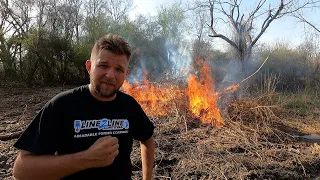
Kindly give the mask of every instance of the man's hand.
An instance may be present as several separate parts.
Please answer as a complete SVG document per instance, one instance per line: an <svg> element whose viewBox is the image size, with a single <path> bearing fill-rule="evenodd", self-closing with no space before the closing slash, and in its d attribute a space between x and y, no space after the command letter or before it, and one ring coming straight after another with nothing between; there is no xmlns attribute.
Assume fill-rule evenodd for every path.
<svg viewBox="0 0 320 180"><path fill-rule="evenodd" d="M103 167L108 166L113 163L113 162L115 158L118 154L119 153L118 148L119 148L118 139L114 137L108 136L107 136L99 138L88 150L83 151L83 158L88 162L89 168L99 167Z"/></svg>

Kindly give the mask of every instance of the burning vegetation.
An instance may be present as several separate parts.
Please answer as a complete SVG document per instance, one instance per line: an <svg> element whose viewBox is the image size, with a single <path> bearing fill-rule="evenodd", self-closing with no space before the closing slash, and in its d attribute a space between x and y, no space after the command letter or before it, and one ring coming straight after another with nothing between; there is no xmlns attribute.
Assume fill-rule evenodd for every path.
<svg viewBox="0 0 320 180"><path fill-rule="evenodd" d="M307 120L296 128L299 123L294 118L287 110L283 109L275 97L281 98L272 92L256 97L249 97L229 103L225 108L220 111L218 102L230 93L239 90L242 83L256 74L267 60L266 59L258 70L237 84L233 84L221 91L216 91L215 83L209 63L201 60L197 61L198 73L186 75L187 79L185 84L175 84L174 82L156 83L149 82L146 77L147 73L145 73L143 84L125 82L123 90L135 98L150 117L155 120L156 128L155 138L157 147L154 179L223 179L227 177L231 179L305 179L317 177L320 173L319 169L319 145L315 143L298 142L293 134L301 135L306 132L314 133L320 128L320 124L312 119ZM141 164L138 157L139 148L135 147L133 151L134 179L140 179ZM311 129L310 122L315 127ZM218 128L211 128L208 124Z"/></svg>
<svg viewBox="0 0 320 180"><path fill-rule="evenodd" d="M123 90L127 93L131 95L141 104L143 109L151 116L164 116L169 115L173 107L175 107L175 102L180 99L187 99L188 105L186 107L193 116L199 119L202 123L215 125L216 127L220 127L225 124L223 119L220 113L217 101L221 92L216 92L215 88L214 79L212 78L212 74L211 69L207 61L198 60L198 64L202 64L198 78L195 74L189 74L187 81L187 86L183 87L172 83L161 84L151 83L146 79L146 72L144 78L143 84L135 83L131 84L126 81L123 86ZM226 89L226 91L235 90L240 86L238 85L232 85Z"/></svg>

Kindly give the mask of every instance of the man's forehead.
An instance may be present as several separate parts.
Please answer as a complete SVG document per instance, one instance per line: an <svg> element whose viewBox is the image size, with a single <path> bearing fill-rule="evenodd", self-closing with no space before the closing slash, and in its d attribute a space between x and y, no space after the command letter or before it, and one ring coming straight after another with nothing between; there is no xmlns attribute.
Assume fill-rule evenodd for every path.
<svg viewBox="0 0 320 180"><path fill-rule="evenodd" d="M129 62L126 55L122 55L112 56L117 54L112 54L101 56L101 54L98 55L94 57L96 58L93 58L93 63L96 64L102 64L100 63L107 64L114 63L118 65L119 66L126 66L130 63ZM119 57L121 58L119 59L118 59ZM121 57L119 56L123 56Z"/></svg>
<svg viewBox="0 0 320 180"><path fill-rule="evenodd" d="M106 49L102 49L95 54L95 59L99 59L103 60L105 58L109 58L111 59L115 57L117 58L121 56L127 60L128 60L128 58L126 54L120 54L114 53L111 51Z"/></svg>

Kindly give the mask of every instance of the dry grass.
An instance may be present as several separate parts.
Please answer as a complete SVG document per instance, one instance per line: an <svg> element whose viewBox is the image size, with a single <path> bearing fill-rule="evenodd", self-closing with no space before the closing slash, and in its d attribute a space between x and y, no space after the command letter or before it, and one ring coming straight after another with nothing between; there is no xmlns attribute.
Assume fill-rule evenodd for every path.
<svg viewBox="0 0 320 180"><path fill-rule="evenodd" d="M280 97L275 98L270 96L277 96L275 93L254 98L249 98L234 102L223 111L226 125L219 129L213 126L205 124L201 124L198 119L189 114L184 104L180 102L176 102L176 107L168 117L153 117L156 127L155 137L156 143L156 158L154 172L155 179L306 179L315 178L320 176L320 165L318 144L303 142L297 142L295 137L305 133L297 124L305 128L308 126L309 128L320 125L319 121L315 124L308 124L301 119L294 116L278 102ZM133 154L133 164L135 164L135 172L139 172L142 168L139 159L139 149L136 148ZM135 174L134 179L141 179L140 174Z"/></svg>
<svg viewBox="0 0 320 180"><path fill-rule="evenodd" d="M307 93L299 95L282 95L268 92L262 95L231 102L222 112L226 125L220 128L207 124L202 124L198 117L194 117L188 110L187 99L176 99L170 103L169 115L151 117L156 126L155 135L156 151L154 169L154 179L262 179L313 179L320 176L320 151L319 145L312 142L299 142L294 136L309 133L319 133L320 125L319 116L315 116L313 112L318 106L315 94ZM1 128L1 133L20 130L36 112L52 95L64 89L30 89L26 88L11 92L18 89L4 89L0 90L4 102L0 107L1 116L5 122ZM1 167L0 178L4 179L10 177L11 167L17 151L11 147L14 140L0 143L0 163ZM132 154L133 172L133 179L141 179L141 171L140 150L137 142L135 142ZM306 109L311 109L303 116L294 112L296 107L285 106L293 102ZM299 104L295 102L304 102Z"/></svg>

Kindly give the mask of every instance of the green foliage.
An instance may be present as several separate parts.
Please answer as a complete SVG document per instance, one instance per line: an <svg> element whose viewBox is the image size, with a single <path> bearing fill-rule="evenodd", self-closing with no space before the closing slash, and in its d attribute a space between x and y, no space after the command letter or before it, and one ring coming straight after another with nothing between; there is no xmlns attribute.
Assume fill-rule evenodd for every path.
<svg viewBox="0 0 320 180"><path fill-rule="evenodd" d="M51 84L60 83L70 83L74 79L77 74L77 70L74 74L74 60L76 55L72 45L72 42L66 38L60 37L43 29L38 30L33 28L28 34L27 38L22 43L26 53L24 57L23 61L21 65L21 69L24 73L22 74L24 79L29 83Z"/></svg>
<svg viewBox="0 0 320 180"><path fill-rule="evenodd" d="M84 84L89 82L89 77L87 71L85 67L85 62L90 59L91 50L93 45L89 44L74 44L73 46L74 52L74 56L72 62L73 60L74 65L73 69L74 77L73 82L77 84Z"/></svg>
<svg viewBox="0 0 320 180"><path fill-rule="evenodd" d="M306 77L307 79L311 72L310 68L304 60L306 57L295 49L291 48L287 45L278 43L275 47L273 47L269 50L265 51L262 59L265 59L269 54L269 58L267 62L261 70L262 72L266 71L270 74L275 74L280 75L281 79L276 88L279 91L292 91L290 92L298 91L303 89L307 86L306 81Z"/></svg>
<svg viewBox="0 0 320 180"><path fill-rule="evenodd" d="M4 70L4 75L10 78L15 78L17 74L16 62L15 51L17 44L17 42L19 42L18 38L14 36L8 37L10 38L5 38L5 34L1 32L3 31L0 28L0 62L2 63Z"/></svg>
<svg viewBox="0 0 320 180"><path fill-rule="evenodd" d="M93 17L86 17L84 25L84 29L86 33L85 37L86 43L93 43L98 39L107 33L107 27L109 27L111 23L110 22L103 14L98 14L97 16Z"/></svg>
<svg viewBox="0 0 320 180"><path fill-rule="evenodd" d="M286 98L288 98L284 104L283 107L289 110L294 114L300 116L308 116L312 117L319 118L318 108L320 107L320 98L318 93L313 90L306 90L293 94L287 95L288 97Z"/></svg>
<svg viewBox="0 0 320 180"><path fill-rule="evenodd" d="M165 37L174 42L178 45L181 40L181 39L183 32L183 28L182 30L184 20L186 18L182 9L178 3L176 3L169 7L164 7L162 6L157 16L157 21L160 27L160 34Z"/></svg>

